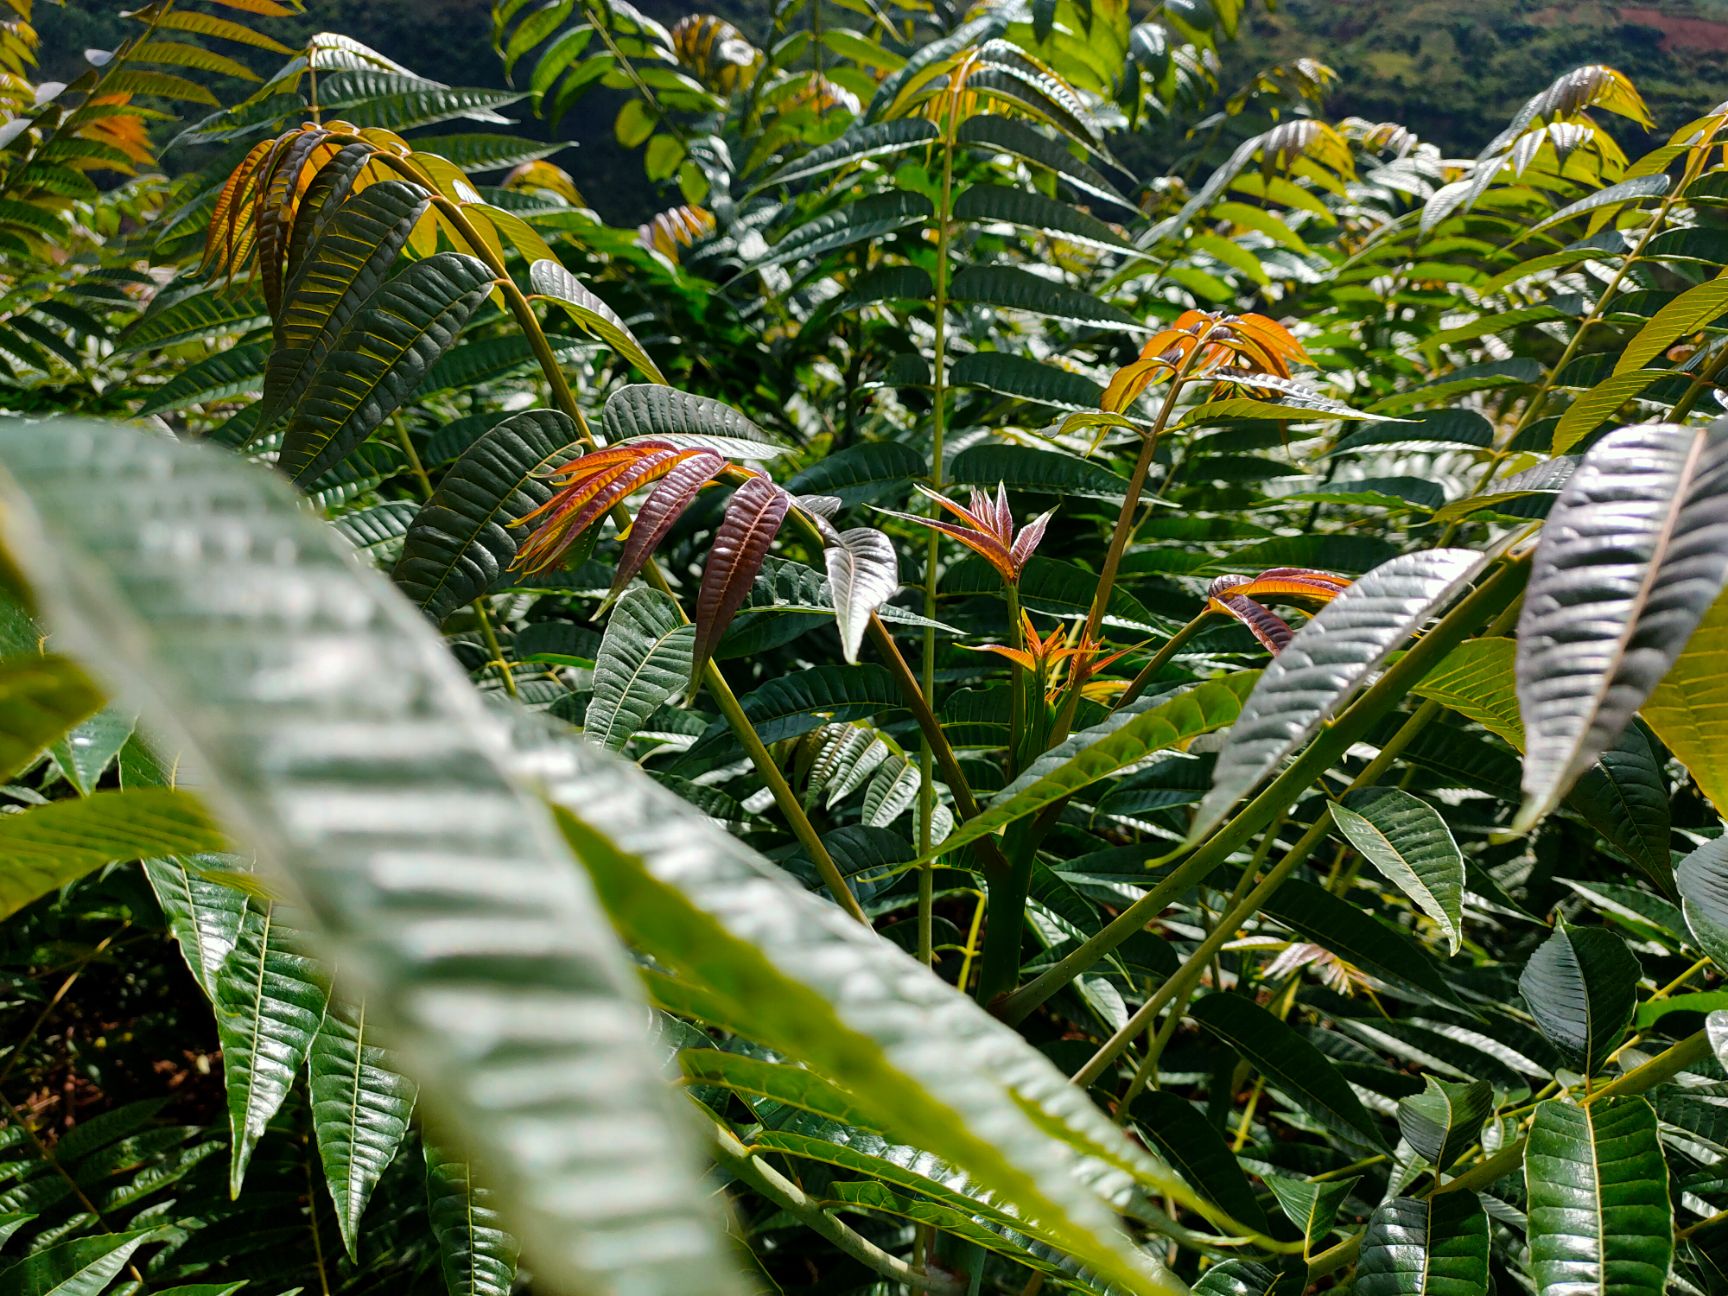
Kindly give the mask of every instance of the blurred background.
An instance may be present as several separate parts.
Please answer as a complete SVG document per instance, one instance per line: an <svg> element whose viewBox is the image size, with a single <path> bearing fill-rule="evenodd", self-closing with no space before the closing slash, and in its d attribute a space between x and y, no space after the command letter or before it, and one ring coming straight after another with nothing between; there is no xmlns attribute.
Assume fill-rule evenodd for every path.
<svg viewBox="0 0 1728 1296"><path fill-rule="evenodd" d="M1302 57L1320 59L1339 74L1325 101L1326 116L1400 121L1449 154L1473 156L1530 95L1567 70L1589 62L1607 62L1634 80L1664 131L1728 96L1728 0L1653 0L1637 6L1576 0L1281 0L1274 14L1250 8L1241 42L1228 61L1230 74L1247 78L1254 70ZM288 44L322 29L347 33L426 77L456 85L504 86L501 62L490 55L490 0L308 0L306 15L274 24L271 31ZM668 204L643 177L639 156L616 145L611 127L618 104L602 91L589 95L555 133L584 151L579 159L562 158L602 217L615 224L634 224ZM112 49L122 36L124 0L67 0L38 8L43 76L66 78L81 70L85 48ZM692 7L679 0L638 0L637 8L665 23L704 8L730 21L758 45L769 29L774 0L718 0ZM544 137L546 127L519 111L522 132ZM1640 141L1627 139L1628 152L1639 152ZM1154 146L1144 161L1158 161Z"/></svg>

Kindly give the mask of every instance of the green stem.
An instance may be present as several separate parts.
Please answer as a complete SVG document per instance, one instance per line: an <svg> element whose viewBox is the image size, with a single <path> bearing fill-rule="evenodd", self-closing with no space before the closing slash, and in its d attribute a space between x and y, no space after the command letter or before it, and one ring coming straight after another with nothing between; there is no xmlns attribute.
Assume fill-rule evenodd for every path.
<svg viewBox="0 0 1728 1296"><path fill-rule="evenodd" d="M1252 836L1289 809L1306 790L1408 694L1413 686L1444 656L1516 597L1528 576L1528 561L1522 556L1504 559L1487 580L1446 614L1431 630L1335 721L1326 726L1286 770L1159 883L1061 961L1009 997L1002 1006L1001 1015L1012 1023L1021 1019L1135 933L1185 891L1199 883Z"/></svg>
<svg viewBox="0 0 1728 1296"><path fill-rule="evenodd" d="M948 268L957 109L951 103L942 150L942 178L936 221L936 262L934 279L932 376L933 382L931 488L941 490L944 474ZM935 803L934 749L927 733L919 751L919 855L928 856L931 846ZM919 956L928 966L933 964L933 864L921 866L918 889ZM935 622L938 592L939 532L932 528L927 540L923 608L926 621ZM921 693L927 704L933 705L935 694L936 638L934 625L925 625L922 638Z"/></svg>
<svg viewBox="0 0 1728 1296"><path fill-rule="evenodd" d="M828 850L746 715L718 666L710 662L703 673L705 684L801 844L809 852L825 884L845 911L868 925L868 920ZM596 443L530 303L474 228L459 205L439 196L429 177L406 160L379 153L381 159L435 195L432 200L492 272L548 383L555 405L575 422L581 439L591 447ZM681 618L684 614L670 586L651 558L644 568L644 577L655 587L672 598ZM611 513L621 530L631 522L629 511L621 503Z"/></svg>
<svg viewBox="0 0 1728 1296"><path fill-rule="evenodd" d="M1608 1097L1636 1095L1670 1079L1685 1068L1710 1057L1711 1048L1706 1032L1702 1030L1676 1043L1638 1067L1599 1087L1582 1102L1587 1106ZM1463 1173L1435 1187L1428 1193L1430 1197L1455 1191L1485 1189L1522 1166L1527 1139L1521 1136ZM1352 1263L1360 1250L1363 1235L1359 1234L1338 1244L1315 1258L1312 1264L1310 1278L1315 1279Z"/></svg>
<svg viewBox="0 0 1728 1296"><path fill-rule="evenodd" d="M1158 675L1161 671L1202 627L1207 617L1211 614L1210 609L1203 610L1174 633L1134 678L1116 705L1117 709L1132 703Z"/></svg>
<svg viewBox="0 0 1728 1296"><path fill-rule="evenodd" d="M886 1278L914 1289L938 1293L960 1293L965 1287L957 1278L916 1267L886 1251L834 1217L824 1205L765 1163L727 1129L716 1126L713 1150L717 1161L730 1173L815 1232L845 1254Z"/></svg>

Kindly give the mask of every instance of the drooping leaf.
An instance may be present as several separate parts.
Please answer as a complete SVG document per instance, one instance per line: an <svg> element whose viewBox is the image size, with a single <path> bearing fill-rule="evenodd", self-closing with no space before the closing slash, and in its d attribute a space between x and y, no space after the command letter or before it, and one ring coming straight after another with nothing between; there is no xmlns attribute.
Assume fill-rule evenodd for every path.
<svg viewBox="0 0 1728 1296"><path fill-rule="evenodd" d="M1265 912L1306 939L1336 955L1352 965L1392 983L1413 987L1440 1002L1454 1002L1454 994L1440 965L1413 939L1315 883L1292 877L1266 900Z"/></svg>
<svg viewBox="0 0 1728 1296"><path fill-rule="evenodd" d="M855 126L833 141L810 150L779 168L759 182L760 189L807 180L854 163L919 147L929 142L938 133L934 123L920 118L904 118L891 121Z"/></svg>
<svg viewBox="0 0 1728 1296"><path fill-rule="evenodd" d="M139 1229L65 1241L31 1253L0 1272L0 1296L100 1296L123 1271L134 1253L149 1241L153 1229Z"/></svg>
<svg viewBox="0 0 1728 1296"><path fill-rule="evenodd" d="M1552 507L1538 545L1516 639L1518 692L1528 741L1523 782L1526 799L1513 828L1524 832L1542 818L1624 729L1684 647L1728 578L1728 418L1690 430L1667 424L1628 428L1613 432L1588 453Z"/></svg>
<svg viewBox="0 0 1728 1296"><path fill-rule="evenodd" d="M1056 280L1010 266L974 266L961 269L951 283L951 300L958 303L973 303L1049 317L1071 324L1120 331L1143 332L1146 327L1121 308Z"/></svg>
<svg viewBox="0 0 1728 1296"><path fill-rule="evenodd" d="M49 625L141 703L146 720L201 773L201 790L259 851L264 880L294 891L315 948L380 1019L433 1120L497 1172L500 1197L547 1283L610 1291L622 1274L672 1290L727 1296L738 1289L674 1101L642 1036L643 1006L635 977L540 804L501 765L504 739L440 637L383 579L358 569L346 544L305 513L280 478L220 451L91 423L0 428L0 521L11 560L31 574ZM525 1071L570 1081L525 1092L508 1079ZM595 1129L630 1129L628 1144L572 1135Z"/></svg>
<svg viewBox="0 0 1728 1296"><path fill-rule="evenodd" d="M1105 222L1062 201L1028 190L981 183L964 190L954 202L954 216L957 220L984 223L1000 223L1021 227L1033 232L1108 251L1133 251L1132 245Z"/></svg>
<svg viewBox="0 0 1728 1296"><path fill-rule="evenodd" d="M372 184L339 206L289 285L265 373L259 420L253 435L261 436L297 404L327 354L358 312L365 307L383 283L430 199L423 189L398 179Z"/></svg>
<svg viewBox="0 0 1728 1296"><path fill-rule="evenodd" d="M1426 1074L1424 1092L1400 1100L1397 1113L1399 1128L1406 1141L1438 1171L1445 1171L1477 1141L1483 1124L1493 1107L1492 1087L1485 1079L1462 1084L1442 1080Z"/></svg>
<svg viewBox="0 0 1728 1296"><path fill-rule="evenodd" d="M470 1165L446 1155L428 1143L425 1148L429 1221L438 1246L439 1267L449 1296L509 1296L515 1286L519 1244L505 1229L492 1192L475 1182Z"/></svg>
<svg viewBox="0 0 1728 1296"><path fill-rule="evenodd" d="M536 723L518 733L524 763L539 774L579 855L588 862L613 917L639 946L704 988L707 1013L834 1078L882 1125L988 1186L1062 1238L1072 1253L1132 1291L1166 1291L1126 1257L1095 1196L1127 1183L1125 1172L1185 1196L1186 1190L1130 1146L1095 1106L1012 1031L837 909L784 879L735 839L690 815L673 797L592 748L561 741ZM927 1047L933 1031L948 1043L941 1050Z"/></svg>
<svg viewBox="0 0 1728 1296"><path fill-rule="evenodd" d="M1671 821L1668 786L1662 763L1642 726L1635 722L1602 754L1597 763L1585 771L1566 800L1567 807L1574 810L1607 841L1622 850L1666 894L1672 894Z"/></svg>
<svg viewBox="0 0 1728 1296"><path fill-rule="evenodd" d="M1148 758L1152 753L1181 745L1196 736L1237 722L1245 696L1258 677L1245 672L1203 683L1163 703L1137 711L1124 710L1092 730L1083 730L1035 761L1020 777L993 797L981 814L965 822L931 855L942 854L989 835Z"/></svg>
<svg viewBox="0 0 1728 1296"><path fill-rule="evenodd" d="M1268 1174L1263 1179L1286 1218L1296 1225L1309 1249L1313 1251L1331 1230L1339 1208L1358 1181L1355 1177L1337 1180L1313 1181Z"/></svg>
<svg viewBox="0 0 1728 1296"><path fill-rule="evenodd" d="M102 701L100 693L76 664L58 655L25 655L0 659L0 781L7 781L24 768L53 741L97 710Z"/></svg>
<svg viewBox="0 0 1728 1296"><path fill-rule="evenodd" d="M1526 744L1514 681L1515 642L1511 638L1497 637L1467 640L1452 651L1413 688L1416 695L1439 703L1477 723L1522 753Z"/></svg>
<svg viewBox="0 0 1728 1296"><path fill-rule="evenodd" d="M637 587L627 592L612 609L594 668L593 692L584 720L584 730L591 739L607 749L619 750L639 731L655 711L689 685L695 628L683 620L671 598L657 590Z"/></svg>
<svg viewBox="0 0 1728 1296"><path fill-rule="evenodd" d="M1242 1167L1218 1129L1203 1118L1195 1106L1173 1092L1151 1088L1134 1099L1130 1116L1135 1125L1188 1181L1191 1186L1242 1224L1265 1231L1266 1217Z"/></svg>
<svg viewBox="0 0 1728 1296"><path fill-rule="evenodd" d="M82 796L94 792L135 729L135 717L115 708L105 707L75 725L51 745L50 753L59 769Z"/></svg>
<svg viewBox="0 0 1728 1296"><path fill-rule="evenodd" d="M105 864L171 854L190 854L227 849L227 839L197 800L186 793L167 788L102 791L86 797L51 802L0 817L0 917L6 917L41 896Z"/></svg>
<svg viewBox="0 0 1728 1296"><path fill-rule="evenodd" d="M411 395L432 365L455 341L464 323L492 288L493 275L479 259L455 252L442 252L414 264L379 288L336 338L311 377L284 431L280 467L297 483L311 482L342 461Z"/></svg>
<svg viewBox="0 0 1728 1296"><path fill-rule="evenodd" d="M1442 549L1395 557L1365 575L1319 611L1262 674L1216 763L1213 786L1200 806L1189 838L1198 839L1215 826L1236 802L1337 712L1404 641L1457 595L1482 567L1482 556L1466 550Z"/></svg>
<svg viewBox="0 0 1728 1296"><path fill-rule="evenodd" d="M1638 1096L1615 1096L1580 1105L1557 1098L1538 1105L1525 1150L1531 1274L1540 1290L1612 1293L1616 1296L1660 1296L1665 1291L1674 1243L1667 1170L1659 1140L1656 1114L1648 1101Z"/></svg>
<svg viewBox="0 0 1728 1296"><path fill-rule="evenodd" d="M1619 1042L1633 1014L1639 964L1618 935L1601 927L1575 927L1562 923L1529 959L1520 978L1519 988L1540 1029L1573 1064L1592 1074Z"/></svg>
<svg viewBox="0 0 1728 1296"><path fill-rule="evenodd" d="M765 476L753 476L734 492L705 562L696 602L696 627L692 666L692 680L700 676L725 630L745 600L789 509L791 496Z"/></svg>
<svg viewBox="0 0 1728 1296"><path fill-rule="evenodd" d="M1265 1009L1237 994L1213 993L1193 1002L1188 1015L1237 1053L1268 1081L1305 1111L1349 1141L1378 1150L1385 1148L1383 1135L1339 1071L1314 1045Z"/></svg>
<svg viewBox="0 0 1728 1296"><path fill-rule="evenodd" d="M892 542L878 529L865 527L843 530L823 552L844 659L850 663L855 662L870 618L899 588L898 559Z"/></svg>
<svg viewBox="0 0 1728 1296"><path fill-rule="evenodd" d="M358 1260L362 1218L378 1182L407 1137L416 1087L392 1068L388 1054L372 1040L367 1028L365 1004L353 1005L331 1002L310 1048L308 1063L313 1126L325 1180L336 1210L338 1226L350 1258Z"/></svg>
<svg viewBox="0 0 1728 1296"><path fill-rule="evenodd" d="M580 328L605 343L643 375L655 383L665 384L664 376L628 327L612 308L585 287L563 266L553 261L539 260L530 267L530 280L533 291L560 306L570 314Z"/></svg>
<svg viewBox="0 0 1728 1296"><path fill-rule="evenodd" d="M274 905L247 908L234 944L216 975L214 1000L218 1035L221 1045L232 1146L230 1189L237 1196L256 1145L291 1090L325 1014L326 992L315 964L295 947L297 935L284 925Z"/></svg>
<svg viewBox="0 0 1728 1296"><path fill-rule="evenodd" d="M1464 887L1464 859L1444 820L1432 806L1400 788L1364 788L1329 806L1335 822L1350 843L1446 933L1451 952L1457 954L1462 942L1462 895Z"/></svg>
<svg viewBox="0 0 1728 1296"><path fill-rule="evenodd" d="M560 411L537 408L508 416L477 439L445 474L410 524L393 577L406 594L439 623L493 586L517 553L523 535L508 524L540 507L552 496L552 488L539 474L582 452L575 424Z"/></svg>
<svg viewBox="0 0 1728 1296"><path fill-rule="evenodd" d="M746 416L722 402L659 385L641 384L622 387L609 397L602 413L601 432L606 445L647 437L665 440L683 448L709 448L730 458L772 458L786 448Z"/></svg>
<svg viewBox="0 0 1728 1296"><path fill-rule="evenodd" d="M210 856L188 858L176 857L144 860L144 871L190 971L208 998L214 1000L220 969L237 943L247 912L247 897L243 891L205 875L206 869L215 871L238 862Z"/></svg>
<svg viewBox="0 0 1728 1296"><path fill-rule="evenodd" d="M1355 1288L1359 1296L1473 1296L1490 1290L1490 1241L1488 1217L1474 1193L1457 1190L1424 1198L1393 1197L1380 1204L1370 1218L1362 1243Z"/></svg>
<svg viewBox="0 0 1728 1296"><path fill-rule="evenodd" d="M1720 967L1728 970L1728 840L1717 838L1694 848L1675 868L1675 880L1687 926L1701 949Z"/></svg>
<svg viewBox="0 0 1728 1296"><path fill-rule="evenodd" d="M623 590L645 566L655 549L703 488L719 476L729 465L720 454L704 451L678 462L658 483L638 509L618 561L611 589L613 593Z"/></svg>
<svg viewBox="0 0 1728 1296"><path fill-rule="evenodd" d="M1661 742L1676 756L1720 815L1728 816L1728 593L1715 601L1678 657L1640 711Z"/></svg>
<svg viewBox="0 0 1728 1296"><path fill-rule="evenodd" d="M1728 311L1728 272L1681 292L1655 313L1625 346L1615 364L1615 376L1641 369L1679 339L1700 329Z"/></svg>

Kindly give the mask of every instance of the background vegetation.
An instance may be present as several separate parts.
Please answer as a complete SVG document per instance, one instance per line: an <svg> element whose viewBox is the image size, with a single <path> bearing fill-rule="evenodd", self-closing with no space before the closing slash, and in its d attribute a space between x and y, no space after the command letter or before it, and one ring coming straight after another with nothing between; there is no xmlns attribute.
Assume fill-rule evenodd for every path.
<svg viewBox="0 0 1728 1296"><path fill-rule="evenodd" d="M284 0L158 0L126 15L0 2L0 976L0 1294L784 1292L1712 1293L1728 1289L1728 845L1728 421L1720 417L1728 335L1728 110L1706 89L1707 8L1481 6L1469 13L1209 0L924 6L803 0L734 15L648 15L616 0L304 12Z"/></svg>

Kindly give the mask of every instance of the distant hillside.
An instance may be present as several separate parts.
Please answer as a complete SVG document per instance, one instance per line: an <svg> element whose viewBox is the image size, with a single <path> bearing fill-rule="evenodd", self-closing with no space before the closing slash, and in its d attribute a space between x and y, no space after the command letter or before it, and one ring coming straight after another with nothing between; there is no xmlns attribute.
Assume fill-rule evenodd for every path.
<svg viewBox="0 0 1728 1296"><path fill-rule="evenodd" d="M1276 13L1256 13L1232 66L1236 72L1305 55L1319 58L1338 71L1341 80L1328 106L1330 113L1399 121L1446 150L1474 155L1529 96L1564 71L1587 62L1606 62L1630 76L1643 92L1664 134L1728 97L1723 61L1728 48L1728 0L1662 0L1637 6L1579 0L1475 0L1464 6L1453 0L1282 0Z"/></svg>
<svg viewBox="0 0 1728 1296"><path fill-rule="evenodd" d="M1591 61L1607 62L1631 76L1645 94L1664 133L1728 97L1728 0L1655 0L1635 6L1576 0L1282 0L1274 14L1257 7L1226 60L1227 90L1265 66L1303 56L1319 58L1341 74L1327 111L1401 122L1450 152L1474 155L1530 95L1569 68ZM458 84L502 85L502 69L488 46L490 0L312 0L304 17L271 25L286 42L320 29L346 32L426 76ZM617 147L610 130L615 105L595 95L557 132L581 145L581 153L564 159L611 220L640 221L659 203L641 178L638 160ZM111 47L122 29L112 0L68 0L64 6L38 5L45 70L62 78L77 73L84 47ZM770 0L635 0L643 10L668 23L693 9L717 11L757 40L765 36ZM523 132L543 136L547 128L528 119Z"/></svg>

